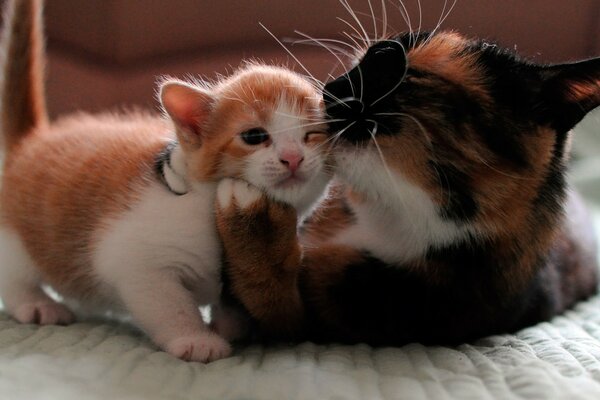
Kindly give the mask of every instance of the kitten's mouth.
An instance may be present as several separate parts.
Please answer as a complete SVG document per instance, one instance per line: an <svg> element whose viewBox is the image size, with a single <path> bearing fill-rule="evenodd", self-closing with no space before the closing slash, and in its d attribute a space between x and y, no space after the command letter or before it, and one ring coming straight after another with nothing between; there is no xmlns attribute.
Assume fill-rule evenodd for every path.
<svg viewBox="0 0 600 400"><path fill-rule="evenodd" d="M279 189L286 189L299 185L306 183L306 179L297 175L293 174L295 175L291 175L276 183L274 186Z"/></svg>

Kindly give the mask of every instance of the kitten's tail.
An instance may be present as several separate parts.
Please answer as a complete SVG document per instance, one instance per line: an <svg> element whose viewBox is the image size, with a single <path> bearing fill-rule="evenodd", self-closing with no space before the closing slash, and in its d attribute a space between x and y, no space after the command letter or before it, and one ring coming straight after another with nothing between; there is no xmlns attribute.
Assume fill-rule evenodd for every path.
<svg viewBox="0 0 600 400"><path fill-rule="evenodd" d="M43 0L9 0L4 12L4 24L2 39L0 43L0 77L1 81L0 104L0 125L4 142L4 151L8 151L35 127L47 123L48 119L47 115L44 84L44 66L45 62L43 28Z"/></svg>

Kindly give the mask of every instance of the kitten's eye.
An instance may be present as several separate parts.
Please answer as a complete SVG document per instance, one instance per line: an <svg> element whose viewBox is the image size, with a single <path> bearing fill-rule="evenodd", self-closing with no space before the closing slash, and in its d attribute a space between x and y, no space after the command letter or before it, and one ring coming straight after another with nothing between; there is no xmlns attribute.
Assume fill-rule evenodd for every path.
<svg viewBox="0 0 600 400"><path fill-rule="evenodd" d="M305 136L305 142L308 143L318 143L322 142L326 140L328 135L326 133L318 131L310 131L312 132L307 132Z"/></svg>
<svg viewBox="0 0 600 400"><path fill-rule="evenodd" d="M253 128L248 130L241 133L240 135L242 139L246 144L251 145L257 145L265 142L269 140L270 138L269 134L267 133L265 129L261 128Z"/></svg>

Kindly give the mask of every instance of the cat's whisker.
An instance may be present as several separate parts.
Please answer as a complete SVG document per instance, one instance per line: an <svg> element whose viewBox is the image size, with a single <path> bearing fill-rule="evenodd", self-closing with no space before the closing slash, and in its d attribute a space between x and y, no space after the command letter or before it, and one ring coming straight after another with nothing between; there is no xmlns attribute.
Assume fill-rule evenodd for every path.
<svg viewBox="0 0 600 400"><path fill-rule="evenodd" d="M409 33L409 48L410 46L411 48L414 43L414 34L411 19L407 9L404 4L402 0L399 0L399 6L398 8L404 20L407 25Z"/></svg>
<svg viewBox="0 0 600 400"><path fill-rule="evenodd" d="M361 105L363 105L364 108L363 97L365 90L364 85L364 81L362 69L361 68L359 63L357 66L357 70L359 75L360 91L359 101Z"/></svg>
<svg viewBox="0 0 600 400"><path fill-rule="evenodd" d="M384 37L383 32L381 36L375 36L369 41L372 43ZM358 14L357 15L365 16L371 18L371 14L363 12L358 11L354 11ZM381 18L376 18L376 20L383 23ZM386 28L390 28L388 25Z"/></svg>
<svg viewBox="0 0 600 400"><path fill-rule="evenodd" d="M319 39L312 38L309 36L299 31L295 31L296 33L305 37L309 40L311 40L320 45L332 54L338 61L339 65L344 66L344 63L338 55L336 54L329 48L319 41ZM349 53L344 51L344 54L348 57L352 57ZM331 97L333 97L331 93L327 94ZM348 73L347 71L344 75L345 75L349 74Z"/></svg>
<svg viewBox="0 0 600 400"><path fill-rule="evenodd" d="M440 28L441 26L450 15L455 7L458 1L459 0L454 0L452 5L446 14L440 22L439 25L436 30Z"/></svg>
<svg viewBox="0 0 600 400"><path fill-rule="evenodd" d="M378 37L378 32L377 23L373 7L371 0L367 0L368 4L371 14L373 25L374 33L373 31L374 37L376 40Z"/></svg>
<svg viewBox="0 0 600 400"><path fill-rule="evenodd" d="M364 104L359 100L361 99L352 96L339 100L343 102L343 104L344 104L349 107L347 103L349 101L358 101L362 103L360 104ZM331 104L333 105L329 105L325 106L325 110L327 110L331 108L332 106L336 106L338 104Z"/></svg>
<svg viewBox="0 0 600 400"><path fill-rule="evenodd" d="M428 143L428 147L433 150L433 143L431 138L425 127L420 120L413 116L407 113L397 112L391 112L389 113L384 112L380 113L375 113L374 116L397 116L406 117L412 120L420 129Z"/></svg>
<svg viewBox="0 0 600 400"><path fill-rule="evenodd" d="M385 39L387 36L388 21L386 3L385 5L385 0L381 0L382 18L382 35L381 39Z"/></svg>
<svg viewBox="0 0 600 400"><path fill-rule="evenodd" d="M350 109L351 107L341 99L331 93L330 91L323 89L323 93L328 95L330 97L335 101L335 105L341 105L345 107ZM354 92L352 84L350 82L352 92ZM326 106L325 109L329 108L330 107Z"/></svg>
<svg viewBox="0 0 600 400"><path fill-rule="evenodd" d="M335 138L339 138L344 133L354 125L358 122L356 121L354 121L347 126L335 134L334 135Z"/></svg>
<svg viewBox="0 0 600 400"><path fill-rule="evenodd" d="M340 17L335 18L344 23L349 27L356 33L356 37L362 41L363 41L363 45L360 45L358 41L351 35L345 32L346 36L350 38L357 48L363 48L369 45L369 42L364 39L359 31L350 23L346 20Z"/></svg>
<svg viewBox="0 0 600 400"><path fill-rule="evenodd" d="M281 41L261 22L259 22L259 25L278 43L294 60L308 75L311 79L320 85L323 85L323 82L322 82L316 78L314 76L306 67Z"/></svg>
<svg viewBox="0 0 600 400"><path fill-rule="evenodd" d="M354 52L358 52L360 49L348 43L338 39L326 38L315 38L303 32L295 30L294 32L304 37L310 41L314 41L319 43L320 45L324 45L329 42L348 47L354 51ZM341 52L344 52L345 55L351 56L353 54L347 51L349 50L344 50L342 47L330 45L325 45L328 47ZM301 43L305 43L307 40L297 40L294 42Z"/></svg>
<svg viewBox="0 0 600 400"><path fill-rule="evenodd" d="M304 120L315 121L323 121L323 119L319 117L302 116L295 114L291 114L283 112L278 110L274 110L273 112L278 115L279 115L299 120L304 121Z"/></svg>
<svg viewBox="0 0 600 400"><path fill-rule="evenodd" d="M345 31L344 31L341 33L349 39L349 40L353 42L358 50L357 49L357 54L359 54L361 49L365 48L365 46L361 46L355 38L354 36Z"/></svg>
<svg viewBox="0 0 600 400"><path fill-rule="evenodd" d="M336 59L340 57L340 55L348 57L352 57L352 54L346 50L345 50L338 46L321 43L317 40L311 38L309 39L293 40L292 45L298 44L318 47L326 49L329 53L335 54ZM338 64L336 68L340 65Z"/></svg>
<svg viewBox="0 0 600 400"><path fill-rule="evenodd" d="M441 13L435 28L431 31L429 38L424 42L424 44L430 41L435 35L435 34L439 29L443 23L445 21L452 11L457 3L458 0L454 0L452 4L448 10L448 0L444 0L444 5L442 9Z"/></svg>
<svg viewBox="0 0 600 400"><path fill-rule="evenodd" d="M423 18L423 12L422 7L421 0L417 0L419 16L419 22L418 29L416 37L417 38L420 36L422 28Z"/></svg>
<svg viewBox="0 0 600 400"><path fill-rule="evenodd" d="M529 178L525 176L519 176L507 173L508 172L502 171L500 170L488 163L484 158L479 155L476 156L477 160L483 164L488 168L500 174L510 178L519 180L536 182L536 178Z"/></svg>
<svg viewBox="0 0 600 400"><path fill-rule="evenodd" d="M325 127L326 123L326 122L322 121L320 122L315 122L304 124L297 125L283 129L281 129L269 132L270 134L274 134L293 130L298 129L314 126L318 126L321 125ZM338 120L333 120L327 122L341 122L344 120L342 119L336 119Z"/></svg>
<svg viewBox="0 0 600 400"><path fill-rule="evenodd" d="M366 30L362 24L360 20L348 2L348 0L339 0L340 2L358 25L358 26L361 30L364 36L362 36L365 45L368 46L370 42L369 36ZM360 34L359 32L359 36L361 36Z"/></svg>

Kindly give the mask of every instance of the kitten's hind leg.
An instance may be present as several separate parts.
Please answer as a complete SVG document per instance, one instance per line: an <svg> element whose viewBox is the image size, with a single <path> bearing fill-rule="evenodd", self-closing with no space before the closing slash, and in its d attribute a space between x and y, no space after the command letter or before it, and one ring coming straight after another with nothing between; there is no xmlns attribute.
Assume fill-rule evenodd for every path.
<svg viewBox="0 0 600 400"><path fill-rule="evenodd" d="M74 321L74 315L66 306L55 301L46 294L40 287L41 280L33 262L26 251L20 239L13 233L4 228L0 228L0 296L8 313L21 323L34 323L43 325L56 324L68 324Z"/></svg>
<svg viewBox="0 0 600 400"><path fill-rule="evenodd" d="M198 307L198 303L191 292L183 286L183 277L174 269L160 269L145 272L129 278L120 280L117 284L122 301L136 323L150 336L152 340L170 354L187 361L209 362L226 357L231 353L231 348L228 342L218 335L210 330L203 320Z"/></svg>

